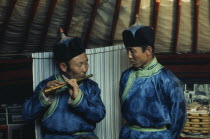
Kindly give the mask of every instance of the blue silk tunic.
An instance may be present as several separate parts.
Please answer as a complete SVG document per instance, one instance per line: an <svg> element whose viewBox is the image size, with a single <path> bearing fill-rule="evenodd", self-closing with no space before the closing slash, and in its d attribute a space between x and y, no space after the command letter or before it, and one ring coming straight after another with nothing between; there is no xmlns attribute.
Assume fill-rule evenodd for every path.
<svg viewBox="0 0 210 139"><path fill-rule="evenodd" d="M38 118L41 119L42 124L42 128L44 132L44 139L76 139L83 136L96 136L93 132L96 126L96 123L100 122L105 116L105 107L101 99L100 94L100 90L96 82L89 79L85 80L82 84L79 85L79 93L76 99L72 103L68 103L69 98L69 94L66 86L62 88L57 90L53 97L53 101L54 102L50 103L44 99L42 92L48 82L52 80L58 80L64 82L63 78L59 75L55 75L39 83L34 92L34 96L25 102L23 106L23 117L27 120L34 120Z"/></svg>
<svg viewBox="0 0 210 139"><path fill-rule="evenodd" d="M120 139L177 139L179 136L184 126L186 119L186 108L185 101L183 93L183 85L181 81L171 72L158 63L157 59L155 57L149 65L142 69L135 70L132 67L123 72L121 77L120 84L120 90L121 108L123 119L127 122L122 128L120 134ZM167 130L150 132L151 131L141 131L132 129L131 126L137 126L141 128L150 129L157 129L166 126Z"/></svg>

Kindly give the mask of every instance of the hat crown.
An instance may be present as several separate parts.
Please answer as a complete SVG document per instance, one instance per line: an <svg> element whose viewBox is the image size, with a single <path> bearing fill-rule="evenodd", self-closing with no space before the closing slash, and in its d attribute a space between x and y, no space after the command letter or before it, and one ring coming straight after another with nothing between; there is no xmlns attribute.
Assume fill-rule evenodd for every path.
<svg viewBox="0 0 210 139"><path fill-rule="evenodd" d="M123 38L124 45L127 47L135 47L140 46L138 47L146 46L150 46L154 47L154 30L151 28L153 27L141 25L134 25L136 26L132 26L128 29L124 30L122 34Z"/></svg>
<svg viewBox="0 0 210 139"><path fill-rule="evenodd" d="M136 32L139 28L144 27L143 25L135 25L137 26L132 26L128 29L127 30L131 31L131 32L133 35L134 37Z"/></svg>
<svg viewBox="0 0 210 139"><path fill-rule="evenodd" d="M65 43L63 44L68 45L69 41L73 38L69 37L67 37L64 32L62 28L60 28L60 32L61 38L60 43Z"/></svg>
<svg viewBox="0 0 210 139"><path fill-rule="evenodd" d="M61 41L63 41L69 38L70 37L67 37L64 33L64 32L59 33L61 34Z"/></svg>
<svg viewBox="0 0 210 139"><path fill-rule="evenodd" d="M54 57L57 62L63 62L68 61L77 56L85 52L85 49L82 43L81 38L77 37L69 37L65 35L62 29L60 29L60 33L61 37L60 41L53 47Z"/></svg>

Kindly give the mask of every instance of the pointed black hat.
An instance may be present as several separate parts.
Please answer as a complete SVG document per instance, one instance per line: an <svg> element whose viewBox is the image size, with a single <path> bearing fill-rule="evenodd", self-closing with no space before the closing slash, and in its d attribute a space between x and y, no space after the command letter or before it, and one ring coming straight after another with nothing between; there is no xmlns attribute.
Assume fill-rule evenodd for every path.
<svg viewBox="0 0 210 139"><path fill-rule="evenodd" d="M145 46L150 46L154 48L154 40L155 42L154 35L154 31L152 27L148 26L140 25L135 25L137 26L133 26L128 29L124 30L122 34L123 38L124 45L127 47L136 47L140 46L138 47Z"/></svg>
<svg viewBox="0 0 210 139"><path fill-rule="evenodd" d="M85 48L83 44L82 43L81 38L77 37L67 37L63 34L60 42L56 44L53 48L54 58L57 62L64 62L68 61L77 56L85 52Z"/></svg>

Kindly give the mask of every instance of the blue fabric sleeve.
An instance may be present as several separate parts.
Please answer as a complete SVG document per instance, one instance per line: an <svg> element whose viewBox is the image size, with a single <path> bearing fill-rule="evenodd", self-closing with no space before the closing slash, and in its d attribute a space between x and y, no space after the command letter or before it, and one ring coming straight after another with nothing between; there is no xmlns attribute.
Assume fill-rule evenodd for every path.
<svg viewBox="0 0 210 139"><path fill-rule="evenodd" d="M120 103L122 103L121 99L122 100L121 98L123 93L123 88L124 90L123 85L123 81L122 80L123 76L122 74L120 79L119 86L119 95Z"/></svg>
<svg viewBox="0 0 210 139"><path fill-rule="evenodd" d="M97 123L101 121L105 116L106 110L105 112L105 107L101 99L100 94L100 90L97 85L91 86L91 91L87 93L88 92L83 92L83 90L80 90L78 97L76 98L76 102L71 103L70 106L76 110L78 112L86 119L92 122ZM88 94L89 95L84 95L84 94ZM85 91L87 91L86 89Z"/></svg>
<svg viewBox="0 0 210 139"><path fill-rule="evenodd" d="M50 105L50 103L43 98L43 96L42 91L48 81L49 80L45 80L41 82L40 82L36 88L34 92L34 95L30 98L24 102L22 112L23 118L26 120L34 120L42 116L47 109Z"/></svg>
<svg viewBox="0 0 210 139"><path fill-rule="evenodd" d="M172 122L169 130L170 130L174 138L174 139L178 139L180 134L184 127L186 120L186 105L184 96L183 92L183 88L182 86L183 84L179 81L174 81L173 83L169 85L168 91L170 91L170 105L169 107L171 120Z"/></svg>
<svg viewBox="0 0 210 139"><path fill-rule="evenodd" d="M126 86L126 81L127 83L131 70L130 68L128 69L121 74L121 76L119 86L119 95L120 101L122 104L122 95L124 90Z"/></svg>

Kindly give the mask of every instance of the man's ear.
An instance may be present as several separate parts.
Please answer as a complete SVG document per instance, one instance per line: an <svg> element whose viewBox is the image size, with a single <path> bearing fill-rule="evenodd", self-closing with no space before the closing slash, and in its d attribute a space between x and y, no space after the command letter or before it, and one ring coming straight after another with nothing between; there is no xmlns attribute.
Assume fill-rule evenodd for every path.
<svg viewBox="0 0 210 139"><path fill-rule="evenodd" d="M147 46L146 50L146 54L149 56L150 55L152 55L152 47L151 46Z"/></svg>
<svg viewBox="0 0 210 139"><path fill-rule="evenodd" d="M67 72L67 65L63 62L59 64L60 69L64 72Z"/></svg>

